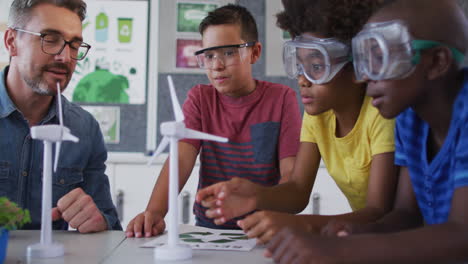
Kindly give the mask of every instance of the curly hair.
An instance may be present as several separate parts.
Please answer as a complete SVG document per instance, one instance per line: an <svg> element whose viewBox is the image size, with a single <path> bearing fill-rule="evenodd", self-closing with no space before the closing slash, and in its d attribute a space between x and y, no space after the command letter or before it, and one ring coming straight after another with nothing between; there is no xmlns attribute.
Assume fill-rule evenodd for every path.
<svg viewBox="0 0 468 264"><path fill-rule="evenodd" d="M277 26L284 30L288 31L292 36L297 36L307 32L312 32L320 35L324 37L333 37L345 43L350 43L353 36L355 36L373 13L378 9L389 2L389 0L282 0L284 11L277 14Z"/></svg>

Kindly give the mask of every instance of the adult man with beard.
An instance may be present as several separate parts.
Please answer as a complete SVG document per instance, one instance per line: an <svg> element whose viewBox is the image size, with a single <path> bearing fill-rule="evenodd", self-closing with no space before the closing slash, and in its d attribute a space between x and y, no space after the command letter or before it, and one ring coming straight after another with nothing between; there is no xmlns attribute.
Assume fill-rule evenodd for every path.
<svg viewBox="0 0 468 264"><path fill-rule="evenodd" d="M21 207L29 209L31 213L32 223L23 228L28 229L39 229L41 216L42 175L43 145L41 141L31 139L30 126L60 123L56 106L57 82L63 91L69 83L77 62L85 57L90 47L82 38L82 22L85 16L86 4L81 0L13 0L9 16L9 28L5 31L4 44L10 56L10 64L0 74L0 196L6 196ZM54 229L67 229L69 225L82 233L96 232L111 229L121 229L115 208L111 199L108 179L104 172L107 153L98 124L94 118L80 107L69 102L62 96L64 124L80 139L79 144L64 142L57 171L53 176L53 206L52 215Z"/></svg>

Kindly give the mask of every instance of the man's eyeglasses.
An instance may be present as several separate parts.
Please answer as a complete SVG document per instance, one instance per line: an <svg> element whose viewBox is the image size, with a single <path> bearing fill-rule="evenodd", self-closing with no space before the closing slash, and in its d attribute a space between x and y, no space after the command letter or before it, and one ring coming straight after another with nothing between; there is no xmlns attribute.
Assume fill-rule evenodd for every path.
<svg viewBox="0 0 468 264"><path fill-rule="evenodd" d="M244 57L246 49L242 49L244 48L254 46L256 42L249 42L247 43L212 47L200 50L195 53L199 67L205 69L213 69L216 60L218 60L225 66L229 66L239 64Z"/></svg>
<svg viewBox="0 0 468 264"><path fill-rule="evenodd" d="M66 41L62 35L58 33L48 32L50 33L43 33L33 32L17 28L12 28L17 31L34 35L41 37L41 47L43 52L47 54L53 55L57 55L61 53L67 44L69 45L70 49L70 57L75 60L81 60L85 58L91 46L88 44L79 40Z"/></svg>

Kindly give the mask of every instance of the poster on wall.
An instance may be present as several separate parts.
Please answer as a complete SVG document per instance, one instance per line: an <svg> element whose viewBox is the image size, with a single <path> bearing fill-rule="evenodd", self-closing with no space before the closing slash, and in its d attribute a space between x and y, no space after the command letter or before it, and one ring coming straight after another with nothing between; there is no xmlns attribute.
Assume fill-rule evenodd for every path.
<svg viewBox="0 0 468 264"><path fill-rule="evenodd" d="M209 3L205 3L200 1L198 2L181 2L183 1L177 3L177 32L187 32L198 33L198 26L205 16L206 17L208 13L218 7L218 4Z"/></svg>
<svg viewBox="0 0 468 264"><path fill-rule="evenodd" d="M181 68L198 68L197 58L194 54L196 51L202 49L202 42L201 40L193 39L177 39L177 50L176 67Z"/></svg>
<svg viewBox="0 0 468 264"><path fill-rule="evenodd" d="M83 106L83 108L94 116L98 122L106 144L119 144L120 140L120 107L94 106Z"/></svg>
<svg viewBox="0 0 468 264"><path fill-rule="evenodd" d="M209 12L221 6L231 3L235 3L235 0L170 0L166 1L159 1L159 20L165 23L159 23L159 38L158 69L160 73L178 73L205 74L205 70L195 65L196 59L192 54L196 46L202 47L201 42L201 36L198 30L200 22L207 16Z"/></svg>
<svg viewBox="0 0 468 264"><path fill-rule="evenodd" d="M83 35L84 41L92 46L86 58L82 61L78 61L75 72L69 85L64 93L72 102L85 103L142 104L146 102L147 59L148 17L148 1L97 1L87 0L87 16L83 23Z"/></svg>
<svg viewBox="0 0 468 264"><path fill-rule="evenodd" d="M176 27L176 44L175 65L176 69L198 69L197 59L194 55L195 51L202 49L202 44L201 37L198 31L199 24L207 15L211 11L217 8L221 4L211 1L199 1L181 0L176 3L176 12L177 16Z"/></svg>

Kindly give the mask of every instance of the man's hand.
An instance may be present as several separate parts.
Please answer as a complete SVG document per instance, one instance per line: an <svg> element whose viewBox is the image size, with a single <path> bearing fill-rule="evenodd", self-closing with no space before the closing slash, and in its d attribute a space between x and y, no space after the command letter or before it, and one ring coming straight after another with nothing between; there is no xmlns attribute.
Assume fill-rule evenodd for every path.
<svg viewBox="0 0 468 264"><path fill-rule="evenodd" d="M201 205L210 209L206 211L206 216L210 218L214 218L214 223L220 225L231 219L248 213L256 209L257 200L257 196L260 186L245 179L237 178L230 179L231 180L214 184L199 191L196 196L196 201L201 203Z"/></svg>
<svg viewBox="0 0 468 264"><path fill-rule="evenodd" d="M338 238L325 238L298 230L294 230L289 228L284 228L274 236L268 244L265 254L266 257L273 258L276 263L318 264L335 263L332 258L336 252L337 247L339 247L338 242Z"/></svg>
<svg viewBox="0 0 468 264"><path fill-rule="evenodd" d="M125 233L127 237L135 237L139 238L144 236L145 237L149 237L157 235L162 233L165 229L165 223L163 214L159 213L156 213L148 211L144 211L136 216L135 218L130 221L126 229L126 233Z"/></svg>
<svg viewBox="0 0 468 264"><path fill-rule="evenodd" d="M76 229L81 233L99 232L100 231L107 230L107 222L94 202L91 196L87 194L80 188L76 188L58 200L57 207L52 209L52 220L55 221L61 219L65 220L71 227Z"/></svg>
<svg viewBox="0 0 468 264"><path fill-rule="evenodd" d="M264 244L268 243L273 236L279 232L282 228L287 227L300 229L306 232L306 228L297 216L291 214L269 211L260 211L248 216L242 220L238 220L238 226L242 228L249 238L257 238L257 244Z"/></svg>

